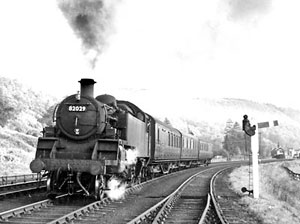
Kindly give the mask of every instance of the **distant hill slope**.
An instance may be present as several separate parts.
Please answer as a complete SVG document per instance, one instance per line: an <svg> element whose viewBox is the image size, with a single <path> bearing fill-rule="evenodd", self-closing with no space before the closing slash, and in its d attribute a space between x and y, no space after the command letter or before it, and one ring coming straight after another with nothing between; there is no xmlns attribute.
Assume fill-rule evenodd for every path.
<svg viewBox="0 0 300 224"><path fill-rule="evenodd" d="M43 127L47 121L48 117L49 109L57 100L55 98L39 92L34 91L25 87L16 80L0 77L0 155L0 175L10 175L18 173L30 173L29 164L35 153L35 149L37 141L37 137L40 136Z"/></svg>
<svg viewBox="0 0 300 224"><path fill-rule="evenodd" d="M300 111L289 108L283 108L270 104L265 104L243 99L231 99L227 98L219 99L198 98L196 99L180 98L167 94L158 97L147 91L135 92L127 91L126 94L115 94L117 99L131 101L137 105L146 112L164 121L167 117L172 126L184 132L189 132L199 136L204 139L213 143L215 152L222 150L226 126L230 120L233 123L237 122L241 126L244 113L249 116L250 122L254 122L254 118L259 122L274 120L278 120L279 126L261 130L261 146L269 151L279 143L283 147L287 147L300 148ZM0 77L0 154L2 173L7 174L22 172L29 172L29 163L34 156L38 136L41 136L42 129L46 124L51 122L54 105L60 101L54 97L26 88L16 80Z"/></svg>
<svg viewBox="0 0 300 224"><path fill-rule="evenodd" d="M0 154L0 176L6 175L10 175L30 173L29 164L32 160L34 158L37 139L36 137L19 132L15 131L5 128L0 127L0 149L1 147Z"/></svg>
<svg viewBox="0 0 300 224"><path fill-rule="evenodd" d="M163 95L158 97L150 92L142 91L138 94L134 94L134 96L139 96L139 98L133 96L132 100L147 112L154 115L163 121L166 117L170 121L173 126L185 132L191 131L207 140L212 141L215 145L215 149L219 149L223 147L224 136L227 123L229 120L234 124L236 121L242 128L243 115L247 114L251 123L269 121L277 120L280 126L261 129L261 146L269 151L279 144L285 148L300 148L300 111L290 108L283 108L272 104L262 103L244 99L226 98L217 99L205 98L197 98L191 99L185 98L181 98L179 94L172 96L172 94L164 94L171 97L167 98Z"/></svg>

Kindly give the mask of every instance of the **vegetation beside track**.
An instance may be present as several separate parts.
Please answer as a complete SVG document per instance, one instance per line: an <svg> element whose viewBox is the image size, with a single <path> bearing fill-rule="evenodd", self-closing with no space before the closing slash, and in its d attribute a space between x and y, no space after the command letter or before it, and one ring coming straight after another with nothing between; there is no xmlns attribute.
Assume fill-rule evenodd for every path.
<svg viewBox="0 0 300 224"><path fill-rule="evenodd" d="M0 156L0 176L13 175L23 174L27 174L31 173L29 168L29 164L34 157L35 153L36 137L28 135L15 131L0 127L0 149L1 147Z"/></svg>
<svg viewBox="0 0 300 224"><path fill-rule="evenodd" d="M249 190L249 166L243 166L234 170L230 175L230 181L232 184L232 188L241 195L240 203L248 207L264 220L264 223L288 223L293 224L300 223L300 181L298 181L291 179L286 171L281 167L284 165L296 173L300 173L300 160L293 160L295 161L283 162L278 162L267 164L260 164L260 168L259 172L260 178L260 195L259 199L255 199L247 194L243 194L241 191L241 187L247 187Z"/></svg>

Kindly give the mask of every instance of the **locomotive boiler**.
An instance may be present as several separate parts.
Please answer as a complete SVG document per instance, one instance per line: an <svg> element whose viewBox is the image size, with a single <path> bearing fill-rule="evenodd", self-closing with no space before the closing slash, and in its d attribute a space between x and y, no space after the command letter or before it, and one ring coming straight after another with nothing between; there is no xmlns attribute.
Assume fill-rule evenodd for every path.
<svg viewBox="0 0 300 224"><path fill-rule="evenodd" d="M103 198L109 179L117 177L128 183L138 183L144 179L153 177L157 173L167 173L174 169L209 163L213 155L209 144L192 135L185 134L174 128L165 124L142 110L131 102L116 100L113 96L104 94L94 97L94 87L95 81L91 79L80 79L80 92L66 97L55 109L54 116L55 126L45 127L43 131L43 137L39 137L35 158L30 165L31 170L36 173L43 172L47 177L47 191L51 194L56 194L60 192L65 192L72 194L80 190L86 195L91 195L98 199Z"/></svg>

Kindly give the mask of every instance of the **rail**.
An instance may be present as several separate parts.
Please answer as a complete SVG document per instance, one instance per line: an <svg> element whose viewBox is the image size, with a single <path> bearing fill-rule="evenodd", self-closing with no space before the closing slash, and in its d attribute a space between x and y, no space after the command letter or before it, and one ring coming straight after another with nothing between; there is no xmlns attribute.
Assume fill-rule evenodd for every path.
<svg viewBox="0 0 300 224"><path fill-rule="evenodd" d="M16 175L8 176L4 176L0 177L0 186L15 184L19 183L23 183L31 181L37 181L42 179L42 177L40 173L31 173L33 174Z"/></svg>
<svg viewBox="0 0 300 224"><path fill-rule="evenodd" d="M173 205L180 195L180 194L190 181L192 181L194 178L207 170L202 170L189 178L183 183L172 193L168 196L152 207L140 215L129 222L126 224L130 224L149 223L147 222L156 223L163 223Z"/></svg>
<svg viewBox="0 0 300 224"><path fill-rule="evenodd" d="M291 170L287 167L282 165L282 169L283 167L284 171L285 169L291 179L298 181L300 181L300 173L296 173Z"/></svg>
<svg viewBox="0 0 300 224"><path fill-rule="evenodd" d="M215 223L226 224L228 223L224 217L222 213L221 209L215 198L214 190L213 188L213 184L217 176L228 169L233 168L231 167L227 167L223 169L214 174L210 182L210 191L208 195L208 198L206 207L203 213L199 222L199 224L211 223Z"/></svg>

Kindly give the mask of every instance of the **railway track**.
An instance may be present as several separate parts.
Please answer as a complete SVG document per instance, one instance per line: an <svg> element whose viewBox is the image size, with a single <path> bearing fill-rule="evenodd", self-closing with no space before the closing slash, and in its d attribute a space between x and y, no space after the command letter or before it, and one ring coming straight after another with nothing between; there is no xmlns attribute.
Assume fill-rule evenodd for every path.
<svg viewBox="0 0 300 224"><path fill-rule="evenodd" d="M82 197L70 197L66 193L65 195L61 195L57 197L54 201L49 199L39 201L35 203L20 207L0 213L0 222L3 223L7 222L12 223L36 223L34 224L50 223L58 218L63 216L86 205L91 203L91 200L83 200Z"/></svg>
<svg viewBox="0 0 300 224"><path fill-rule="evenodd" d="M0 223L32 223L39 224L46 223L68 223L75 220L93 210L98 210L108 205L113 201L108 198L103 199L105 200L94 202L93 198L84 198L84 199L80 196L64 194L59 196L55 198L55 200L48 199L40 201L9 210L8 211L0 212ZM129 194L142 188L143 183L127 189L124 196Z"/></svg>
<svg viewBox="0 0 300 224"><path fill-rule="evenodd" d="M3 198L12 197L16 195L24 194L33 193L37 191L46 191L46 182L44 181L34 181L30 182L14 184L6 186L1 186L0 191L0 199Z"/></svg>
<svg viewBox="0 0 300 224"><path fill-rule="evenodd" d="M174 223L175 221L179 223L199 223L202 213L206 213L208 217L213 213L206 211L213 210L208 202L209 197L207 195L210 188L210 181L213 175L219 170L224 169L224 165L213 165L210 167L199 167L181 171L157 178L151 180L127 189L123 199L116 201L107 198L101 201L92 202L87 199L74 201L66 199L61 199L67 196L62 196L53 201L48 199L0 213L0 222L3 223L7 222L12 223L67 223L71 222L76 223L137 223ZM219 221L207 222L202 223L220 223ZM215 220L215 214L214 218L209 220Z"/></svg>
<svg viewBox="0 0 300 224"><path fill-rule="evenodd" d="M216 211L216 207L214 206L213 201L209 195L209 191L212 179L221 168L222 171L225 167L216 167L201 171L192 176L188 179L181 185L170 195L166 198L139 216L129 222L128 224L147 223L190 223L188 224L197 223L221 223L220 219L218 216L218 211Z"/></svg>
<svg viewBox="0 0 300 224"><path fill-rule="evenodd" d="M221 217L221 224L228 223L244 223L251 224L264 223L257 215L247 208L247 206L243 206L240 202L241 195L240 195L233 191L230 187L230 182L228 181L229 177L228 176L232 169L223 170L221 175L215 176L215 180L213 182L211 191L212 191L214 196L212 200L214 200L214 204L216 205L219 217ZM208 223L213 223L211 222L205 222Z"/></svg>
<svg viewBox="0 0 300 224"><path fill-rule="evenodd" d="M255 213L248 209L248 207L240 203L241 195L231 189L229 179L229 175L232 169L232 168L221 171L220 175L216 175L213 180L211 186L211 195L214 196L210 199L214 201L213 205L217 207L216 211L218 212L218 216L222 224L227 223L244 223L251 224L264 223ZM280 162L285 161L289 161L292 159L280 159L282 160L274 159L270 159L268 160L264 160L260 163ZM214 222L204 222L207 223L216 223Z"/></svg>
<svg viewBox="0 0 300 224"><path fill-rule="evenodd" d="M22 195L36 192L37 191L45 191L46 189L46 179L41 177L41 175L37 174L27 174L29 175L24 175L8 176L0 177L0 199L16 196L14 195Z"/></svg>
<svg viewBox="0 0 300 224"><path fill-rule="evenodd" d="M33 174L16 175L4 176L0 177L0 188L4 186L7 186L20 183L24 183L28 182L37 181L42 179L41 174L35 173L31 173Z"/></svg>

